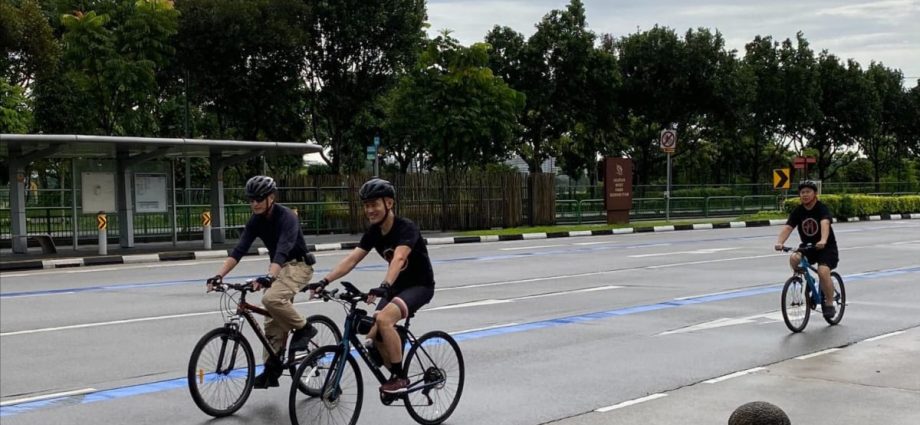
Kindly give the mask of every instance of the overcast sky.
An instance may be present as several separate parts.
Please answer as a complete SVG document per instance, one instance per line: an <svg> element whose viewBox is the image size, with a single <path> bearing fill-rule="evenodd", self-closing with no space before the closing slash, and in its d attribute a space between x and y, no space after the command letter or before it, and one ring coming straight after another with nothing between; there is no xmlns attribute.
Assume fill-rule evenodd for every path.
<svg viewBox="0 0 920 425"><path fill-rule="evenodd" d="M853 1L849 0L775 0L771 1L687 0L584 0L589 28L597 34L610 33L617 37L652 28L656 24L673 28L681 34L689 28L707 27L720 30L729 48L738 50L739 56L744 54L744 45L756 35L771 35L778 40L795 37L797 31L802 31L816 53L825 48L841 58L854 58L865 67L873 60L882 62L888 67L900 69L908 79L905 84L912 87L920 77L920 0ZM486 33L495 25L508 26L529 37L534 31L534 26L549 10L566 8L568 0L428 0L428 15L432 34L443 29L453 29L453 36L465 44L482 41Z"/></svg>

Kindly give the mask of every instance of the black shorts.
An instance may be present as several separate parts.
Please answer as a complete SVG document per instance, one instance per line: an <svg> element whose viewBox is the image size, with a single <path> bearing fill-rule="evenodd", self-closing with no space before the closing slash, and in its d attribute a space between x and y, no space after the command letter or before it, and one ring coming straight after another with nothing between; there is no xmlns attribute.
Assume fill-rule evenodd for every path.
<svg viewBox="0 0 920 425"><path fill-rule="evenodd" d="M394 303L399 307L402 312L402 318L406 318L412 315L433 298L434 292L434 287L418 286L414 286L403 289L396 293L390 294L389 298L380 300L375 311L380 311L393 300L398 298Z"/></svg>
<svg viewBox="0 0 920 425"><path fill-rule="evenodd" d="M805 256L808 260L810 264L817 265L819 264L828 266L832 270L837 267L839 260L839 255L836 247L827 247L821 250L814 249L805 251Z"/></svg>

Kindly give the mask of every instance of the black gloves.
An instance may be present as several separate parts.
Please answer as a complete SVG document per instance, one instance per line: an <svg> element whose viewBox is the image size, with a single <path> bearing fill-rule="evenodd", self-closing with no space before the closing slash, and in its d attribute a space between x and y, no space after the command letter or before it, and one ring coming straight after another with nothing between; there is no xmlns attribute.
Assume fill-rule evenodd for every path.
<svg viewBox="0 0 920 425"><path fill-rule="evenodd" d="M371 289L368 294L376 297L384 299L388 297L390 284L384 280L380 285L381 286Z"/></svg>

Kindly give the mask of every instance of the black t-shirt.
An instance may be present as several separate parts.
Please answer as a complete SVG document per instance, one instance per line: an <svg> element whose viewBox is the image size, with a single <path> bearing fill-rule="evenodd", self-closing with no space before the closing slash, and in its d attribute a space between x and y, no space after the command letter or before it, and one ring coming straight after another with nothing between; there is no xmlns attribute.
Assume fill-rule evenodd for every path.
<svg viewBox="0 0 920 425"><path fill-rule="evenodd" d="M815 201L817 202L811 210L806 209L802 204L794 209L785 224L798 229L799 236L803 244L816 244L821 240L820 225L821 220L826 219L832 222L832 216L826 205L819 201ZM827 241L826 249L837 249L835 237L832 226Z"/></svg>
<svg viewBox="0 0 920 425"><path fill-rule="evenodd" d="M360 248L366 251L376 250L388 263L392 260L396 247L403 245L410 247L411 251L407 259L407 263L393 284L393 289L399 291L412 286L419 286L434 287L433 271L425 241L422 237L416 224L409 220L401 217L396 217L393 226L387 234L383 236L380 225L372 225L364 234L359 244Z"/></svg>
<svg viewBox="0 0 920 425"><path fill-rule="evenodd" d="M279 204L274 203L268 217L262 214L253 214L247 223L237 245L229 255L239 261L246 254L256 238L260 238L269 252L270 262L282 265L287 261L303 257L308 251L298 220L291 210Z"/></svg>

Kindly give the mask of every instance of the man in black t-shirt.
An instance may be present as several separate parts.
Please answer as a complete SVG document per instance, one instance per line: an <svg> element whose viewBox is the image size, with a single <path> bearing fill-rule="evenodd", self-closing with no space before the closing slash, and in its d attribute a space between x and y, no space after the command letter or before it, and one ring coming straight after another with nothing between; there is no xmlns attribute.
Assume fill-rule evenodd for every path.
<svg viewBox="0 0 920 425"><path fill-rule="evenodd" d="M393 394L405 392L408 385L402 366L402 342L394 326L400 320L407 318L432 299L435 285L432 267L425 240L421 236L418 227L410 220L395 216L393 209L395 202L395 189L391 183L383 179L373 178L365 183L359 190L359 196L364 205L364 211L370 223L358 246L319 282L323 286L349 273L372 250L376 250L389 264L384 280L379 287L370 290L368 302L372 304L377 297L381 299L376 308L375 324L368 334L368 338L379 341L379 351L384 363L392 372L391 378L380 387L380 391Z"/></svg>
<svg viewBox="0 0 920 425"><path fill-rule="evenodd" d="M801 204L793 210L779 234L774 248L780 251L793 230L797 227L801 242L800 246L813 245L814 249L804 251L806 257L811 264L816 264L821 287L821 292L825 294L834 294L834 290L831 275L831 270L837 267L839 259L835 235L831 226L832 217L828 207L817 199L817 186L813 181L807 180L800 183L798 188ZM822 310L824 317L834 317L836 313L832 297L826 296ZM797 269L801 260L801 253L794 253L790 258L790 264L793 270Z"/></svg>

